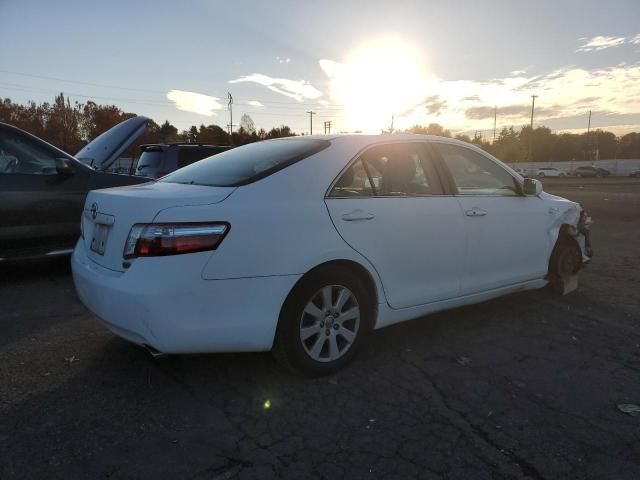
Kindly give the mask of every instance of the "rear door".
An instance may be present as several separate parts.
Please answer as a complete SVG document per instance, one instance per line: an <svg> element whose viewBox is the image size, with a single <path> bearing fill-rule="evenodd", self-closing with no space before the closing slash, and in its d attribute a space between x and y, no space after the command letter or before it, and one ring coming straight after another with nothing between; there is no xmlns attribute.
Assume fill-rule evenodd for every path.
<svg viewBox="0 0 640 480"><path fill-rule="evenodd" d="M462 294L470 294L544 277L547 271L547 226L550 214L543 200L536 196L524 196L517 181L500 163L480 152L460 145L433 142L433 148L439 155L439 159L460 204L466 230L465 271L462 280Z"/></svg>
<svg viewBox="0 0 640 480"><path fill-rule="evenodd" d="M362 154L341 175L326 198L326 204L338 232L351 247L367 258L379 273L389 305L393 308L404 308L459 296L464 252L464 221L456 197L444 195L438 176L423 142L404 142L373 146Z"/></svg>

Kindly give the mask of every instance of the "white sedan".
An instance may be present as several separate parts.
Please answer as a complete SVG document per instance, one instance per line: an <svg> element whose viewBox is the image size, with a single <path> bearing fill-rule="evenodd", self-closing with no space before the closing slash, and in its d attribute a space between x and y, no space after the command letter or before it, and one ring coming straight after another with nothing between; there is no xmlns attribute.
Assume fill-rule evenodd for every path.
<svg viewBox="0 0 640 480"><path fill-rule="evenodd" d="M537 169L536 175L541 178L548 177L563 177L567 176L567 173L563 171L553 167L541 167Z"/></svg>
<svg viewBox="0 0 640 480"><path fill-rule="evenodd" d="M115 334L158 353L188 353L273 350L287 365L308 374L326 374L345 365L354 355L369 331L438 311L469 304L571 278L590 257L587 219L579 204L543 192L539 181L524 178L476 146L440 137L405 135L284 138L251 144L211 157L179 170L153 183L90 192L82 218L82 235L72 257L73 276L80 298Z"/></svg>

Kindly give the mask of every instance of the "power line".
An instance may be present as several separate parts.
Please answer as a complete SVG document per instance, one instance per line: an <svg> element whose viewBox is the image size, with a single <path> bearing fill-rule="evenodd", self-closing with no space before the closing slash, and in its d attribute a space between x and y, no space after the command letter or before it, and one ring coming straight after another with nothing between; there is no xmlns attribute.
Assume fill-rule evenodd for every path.
<svg viewBox="0 0 640 480"><path fill-rule="evenodd" d="M70 83L105 88L109 88L147 93L166 95L167 91L134 88L115 85L105 84L67 79L56 77L4 70L0 70L0 73L47 80L52 80L65 83ZM272 100L261 100L260 103L267 104L274 104L287 105L297 109L300 106L312 106L320 108L330 109L337 108L342 109L346 106L342 104L323 105L322 103L300 102L284 102ZM246 103L247 106L253 106L247 103ZM215 98L219 98L217 95Z"/></svg>
<svg viewBox="0 0 640 480"><path fill-rule="evenodd" d="M88 95L72 92L62 92L69 97L77 97L89 99L96 99L131 103L136 104L170 108L175 109L175 104L169 101L165 102L142 101L128 98ZM0 81L0 87L7 89L25 92L50 93L56 94L61 92L58 90L34 88L24 88L20 86L13 86L16 84L8 84ZM307 114L296 114L284 112L255 110L243 110L244 113L260 115L287 117L307 117ZM330 112L321 112L320 118L331 118ZM234 101L235 106L239 104ZM277 109L282 107L275 107ZM299 110L297 107L295 110Z"/></svg>
<svg viewBox="0 0 640 480"><path fill-rule="evenodd" d="M143 89L138 89L134 88L111 85L73 80L65 79L54 77L17 72L14 71L0 70L0 73L4 73L8 74L41 79L52 80L68 83L72 83L84 85L118 89L131 91L135 91L149 93L159 93L164 94L167 92L153 90Z"/></svg>

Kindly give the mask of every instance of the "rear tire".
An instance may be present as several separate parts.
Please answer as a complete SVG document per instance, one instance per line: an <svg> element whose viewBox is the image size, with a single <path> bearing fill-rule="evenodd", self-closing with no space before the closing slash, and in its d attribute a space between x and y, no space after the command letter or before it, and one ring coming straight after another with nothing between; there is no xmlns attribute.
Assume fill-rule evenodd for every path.
<svg viewBox="0 0 640 480"><path fill-rule="evenodd" d="M310 376L328 375L346 366L355 356L362 342L373 326L374 301L361 279L353 270L343 266L332 266L311 271L296 285L285 302L280 315L275 345L273 352L277 360L290 370Z"/></svg>

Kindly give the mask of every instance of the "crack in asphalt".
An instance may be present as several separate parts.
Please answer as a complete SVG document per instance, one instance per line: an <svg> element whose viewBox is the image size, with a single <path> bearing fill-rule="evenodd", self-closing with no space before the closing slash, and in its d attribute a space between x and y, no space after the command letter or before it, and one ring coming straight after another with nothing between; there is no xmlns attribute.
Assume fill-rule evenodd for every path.
<svg viewBox="0 0 640 480"><path fill-rule="evenodd" d="M438 402L440 403L449 411L466 425L467 431L478 437L487 445L492 449L504 456L513 460L513 464L515 464L525 476L537 480L544 480L545 478L534 466L525 459L507 448L503 447L496 442L481 428L473 424L464 413L452 408L445 395L422 367L414 362L407 362L412 366L418 370L422 376L428 383L436 394Z"/></svg>

